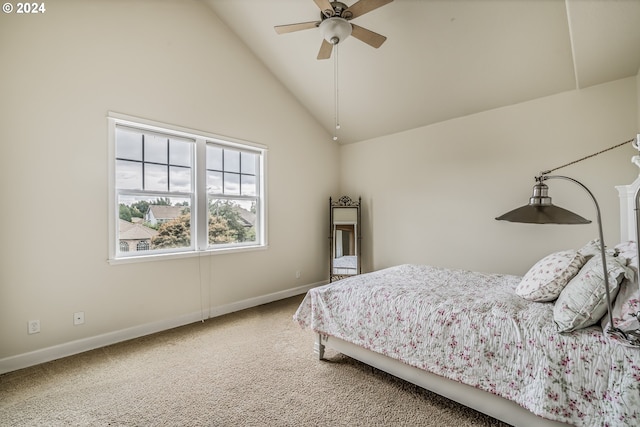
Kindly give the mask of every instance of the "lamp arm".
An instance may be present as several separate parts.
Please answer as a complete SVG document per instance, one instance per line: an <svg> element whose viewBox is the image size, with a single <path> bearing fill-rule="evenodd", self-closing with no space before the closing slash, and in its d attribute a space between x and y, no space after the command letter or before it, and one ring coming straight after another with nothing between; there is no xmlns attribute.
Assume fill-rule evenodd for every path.
<svg viewBox="0 0 640 427"><path fill-rule="evenodd" d="M635 199L635 207L634 212L635 210L636 228L636 240L637 254L639 262L640 262L640 232L639 221L640 217L639 212L640 206L639 208L640 194L640 188L636 190ZM640 272L635 273L640 275Z"/></svg>
<svg viewBox="0 0 640 427"><path fill-rule="evenodd" d="M591 198L595 206L596 212L599 236L601 257L605 286L605 291L607 303L609 320L610 322L610 328L615 329L612 313L612 304L608 276L608 271L606 263L605 246L604 242L601 215L599 205L593 193L583 184L577 180L566 176L558 175L548 175L543 171L540 176L535 180L543 181L549 179L562 179L570 181L581 187L582 189L586 191ZM638 214L637 208L639 196L636 193L636 217Z"/></svg>

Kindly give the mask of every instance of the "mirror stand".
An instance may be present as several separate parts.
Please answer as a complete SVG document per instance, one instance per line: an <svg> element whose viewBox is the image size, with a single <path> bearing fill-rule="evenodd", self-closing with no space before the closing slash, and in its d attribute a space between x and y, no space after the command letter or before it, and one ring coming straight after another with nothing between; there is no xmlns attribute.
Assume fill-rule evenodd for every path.
<svg viewBox="0 0 640 427"><path fill-rule="evenodd" d="M330 231L329 235L330 245L330 282L338 280L361 273L361 198L356 202L348 196L342 196L336 202L329 198L330 222Z"/></svg>

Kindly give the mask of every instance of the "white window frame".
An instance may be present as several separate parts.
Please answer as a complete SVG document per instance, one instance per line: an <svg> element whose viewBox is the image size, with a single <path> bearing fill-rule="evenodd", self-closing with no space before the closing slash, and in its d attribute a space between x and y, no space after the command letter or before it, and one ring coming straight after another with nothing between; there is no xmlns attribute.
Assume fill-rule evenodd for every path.
<svg viewBox="0 0 640 427"><path fill-rule="evenodd" d="M109 163L108 172L109 186L109 253L108 262L113 264L207 255L212 254L258 250L267 249L266 186L266 172L267 148L263 145L182 127L139 118L112 112L107 115L108 127ZM191 247L160 251L144 254L133 252L119 252L119 231L118 227L119 213L118 197L119 191L116 187L116 126L122 126L165 135L195 140L195 147L193 151L192 194L180 194L181 197L190 197L192 217L191 222ZM248 151L258 154L258 170L256 176L256 242L247 243L208 245L208 197L206 185L206 144L213 144L235 150ZM229 199L241 199L243 196L230 196ZM137 191L125 190L128 195ZM140 193L148 194L153 192L145 191Z"/></svg>

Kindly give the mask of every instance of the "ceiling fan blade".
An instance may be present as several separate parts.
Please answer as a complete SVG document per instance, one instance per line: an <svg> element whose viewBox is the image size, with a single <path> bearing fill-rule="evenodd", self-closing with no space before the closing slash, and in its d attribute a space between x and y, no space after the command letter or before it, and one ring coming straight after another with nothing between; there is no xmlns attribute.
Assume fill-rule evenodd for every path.
<svg viewBox="0 0 640 427"><path fill-rule="evenodd" d="M369 45L375 48L379 48L384 42L388 38L372 31L356 25L351 22L352 30L351 35L356 38Z"/></svg>
<svg viewBox="0 0 640 427"><path fill-rule="evenodd" d="M319 7L323 14L327 17L331 17L335 15L335 12L329 0L314 0L315 4Z"/></svg>
<svg viewBox="0 0 640 427"><path fill-rule="evenodd" d="M319 60L327 59L330 58L332 52L333 46L334 45L330 43L324 39L323 39L317 58Z"/></svg>
<svg viewBox="0 0 640 427"><path fill-rule="evenodd" d="M307 22L291 24L275 26L274 29L279 34L283 34L303 30L319 27L320 21L310 21L312 22Z"/></svg>
<svg viewBox="0 0 640 427"><path fill-rule="evenodd" d="M387 4L394 0L359 0L347 9L343 14L350 12L351 16L346 19L353 19L363 15L369 12Z"/></svg>

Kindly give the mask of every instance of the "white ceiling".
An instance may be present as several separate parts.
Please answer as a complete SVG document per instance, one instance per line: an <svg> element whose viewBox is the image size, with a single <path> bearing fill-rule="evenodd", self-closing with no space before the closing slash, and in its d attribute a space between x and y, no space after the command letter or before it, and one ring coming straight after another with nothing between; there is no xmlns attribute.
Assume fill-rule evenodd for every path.
<svg viewBox="0 0 640 427"><path fill-rule="evenodd" d="M341 127L337 134L341 143L361 141L495 108L636 75L640 67L640 0L397 0L354 19L353 23L386 36L388 40L377 50L351 36L339 44L339 114ZM312 0L205 0L219 16L327 130L329 136L334 134L334 51L330 60L316 60L322 39L319 28L278 35L273 27L277 25L320 20L320 10ZM357 0L342 0L348 7Z"/></svg>

